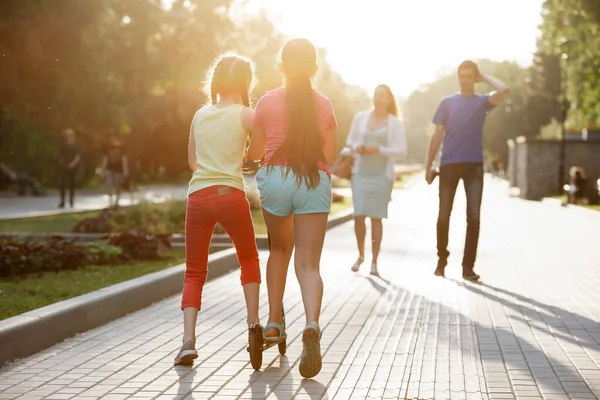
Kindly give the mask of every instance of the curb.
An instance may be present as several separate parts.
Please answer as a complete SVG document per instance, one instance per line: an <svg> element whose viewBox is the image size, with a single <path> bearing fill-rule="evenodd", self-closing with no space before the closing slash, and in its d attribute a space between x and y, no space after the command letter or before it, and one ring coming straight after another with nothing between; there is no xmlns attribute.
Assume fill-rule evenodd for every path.
<svg viewBox="0 0 600 400"><path fill-rule="evenodd" d="M149 306L157 302L181 292L185 267L185 263L173 267L114 285L0 321L0 362L0 366L15 360L32 355L75 335L97 327ZM234 247L209 255L209 279L213 279L239 268ZM327 228L331 229L353 219L353 208L335 214L329 219ZM261 235L256 237L257 247L261 250L269 249L267 235Z"/></svg>

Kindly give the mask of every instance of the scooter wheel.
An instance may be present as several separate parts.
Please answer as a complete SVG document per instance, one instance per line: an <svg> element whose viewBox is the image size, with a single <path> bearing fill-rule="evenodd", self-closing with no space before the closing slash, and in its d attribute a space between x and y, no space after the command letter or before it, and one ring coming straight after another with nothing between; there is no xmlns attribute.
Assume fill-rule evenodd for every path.
<svg viewBox="0 0 600 400"><path fill-rule="evenodd" d="M287 341L285 340L281 342L278 345L279 352L282 356L286 354L287 346Z"/></svg>
<svg viewBox="0 0 600 400"><path fill-rule="evenodd" d="M258 325L250 328L249 335L249 344L248 349L250 354L250 358L251 364L255 371L259 371L262 366L263 346L263 337L262 330Z"/></svg>

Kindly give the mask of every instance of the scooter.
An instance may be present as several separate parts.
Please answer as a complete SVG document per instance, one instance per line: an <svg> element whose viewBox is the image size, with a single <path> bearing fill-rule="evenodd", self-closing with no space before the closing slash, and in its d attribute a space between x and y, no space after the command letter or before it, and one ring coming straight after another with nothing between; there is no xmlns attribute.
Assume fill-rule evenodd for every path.
<svg viewBox="0 0 600 400"><path fill-rule="evenodd" d="M276 345L277 345L280 354L285 356L287 349L287 336L278 341L271 341L267 342L264 337L263 328L260 324L252 324L249 329L249 338L247 350L249 353L252 367L257 371L261 369L263 352ZM249 161L243 166L243 171L244 175L254 176L259 168L260 170L262 160L257 162ZM286 327L285 314L284 308L282 304L282 324L284 331ZM271 241L270 236L267 232L268 240L268 247L270 251Z"/></svg>
<svg viewBox="0 0 600 400"><path fill-rule="evenodd" d="M249 330L249 344L247 350L250 355L251 364L255 371L259 371L262 366L263 351L264 352L277 344L280 355L285 355L287 348L287 338L285 337L278 341L270 342L272 341L267 342L263 336L263 327L259 324L252 324ZM282 325L285 332L286 325L284 308L282 304Z"/></svg>

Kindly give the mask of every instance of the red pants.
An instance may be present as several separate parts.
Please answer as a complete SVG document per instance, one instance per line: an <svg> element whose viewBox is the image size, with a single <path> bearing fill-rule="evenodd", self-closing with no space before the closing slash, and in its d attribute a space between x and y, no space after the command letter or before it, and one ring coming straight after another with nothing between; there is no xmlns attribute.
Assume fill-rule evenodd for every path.
<svg viewBox="0 0 600 400"><path fill-rule="evenodd" d="M241 281L242 285L249 283L261 283L259 260L249 203L243 191L227 186L214 186L195 192L189 196L187 205L185 229L186 270L185 274L181 308L190 307L201 308L202 290L207 278L209 249L212 235L216 224L220 224L230 236L236 249L238 261L241 266Z"/></svg>

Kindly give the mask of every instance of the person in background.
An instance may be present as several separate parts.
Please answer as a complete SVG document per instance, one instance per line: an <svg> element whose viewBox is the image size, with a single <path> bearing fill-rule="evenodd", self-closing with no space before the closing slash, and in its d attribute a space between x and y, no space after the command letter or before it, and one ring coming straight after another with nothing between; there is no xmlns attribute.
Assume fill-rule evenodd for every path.
<svg viewBox="0 0 600 400"><path fill-rule="evenodd" d="M76 177L81 158L79 149L75 141L75 133L73 129L68 128L63 131L63 141L60 148L59 157L59 170L60 192L60 198L59 207L64 209L66 192L69 191L69 204L71 208L74 206L75 188Z"/></svg>
<svg viewBox="0 0 600 400"><path fill-rule="evenodd" d="M584 197L586 185L587 180L583 168L578 166L573 166L570 170L570 183L569 200L569 204L580 204Z"/></svg>
<svg viewBox="0 0 600 400"><path fill-rule="evenodd" d="M320 274L320 262L327 224L332 202L331 175L328 164L335 160L337 151L336 136L337 125L332 104L328 98L312 88L311 79L318 69L316 49L311 42L305 39L292 39L285 44L281 52L280 70L285 77L285 85L266 93L258 102L256 107L248 158L256 161L264 157L262 165L256 175L262 209L270 239L270 252L267 264L267 287L269 296L269 322L265 328L265 341L277 342L287 337L282 319L282 306L289 263L294 250L296 276L301 288L306 324L302 334L303 348L299 365L299 373L307 379L318 374L322 366L320 345L321 331L319 320L323 295L323 284Z"/></svg>
<svg viewBox="0 0 600 400"><path fill-rule="evenodd" d="M450 218L458 182L463 181L467 203L467 228L462 266L462 278L469 281L476 281L481 278L474 270L478 245L480 228L480 212L483 190L484 175L483 130L485 119L489 111L501 103L508 95L507 86L497 78L481 73L477 64L472 61L465 61L459 65L457 73L460 86L460 92L445 98L441 101L433 119L436 128L431 138L425 167L427 184L432 184L434 177L433 162L443 142L439 174L439 205L437 225L437 246L438 262L434 275L444 277L449 255L448 248ZM492 93L480 94L475 93L475 85L479 82L486 82L495 89Z"/></svg>
<svg viewBox="0 0 600 400"><path fill-rule="evenodd" d="M395 178L394 169L394 161L401 159L406 153L406 141L401 121L397 118L398 110L394 96L390 88L386 85L379 85L375 90L373 99L374 109L358 113L354 119L347 140L347 145L342 154L353 154L354 158L351 181L354 215L355 232L359 255L358 259L352 267L352 271L357 272L365 259L366 218L370 218L371 222L372 256L371 275L379 276L377 265L382 240L383 230L382 220L388 216L388 207Z"/></svg>
<svg viewBox="0 0 600 400"><path fill-rule="evenodd" d="M122 188L123 179L129 176L128 161L122 144L119 138L116 134L111 134L106 148L102 162L102 169L109 198L109 207L118 207L118 205Z"/></svg>

